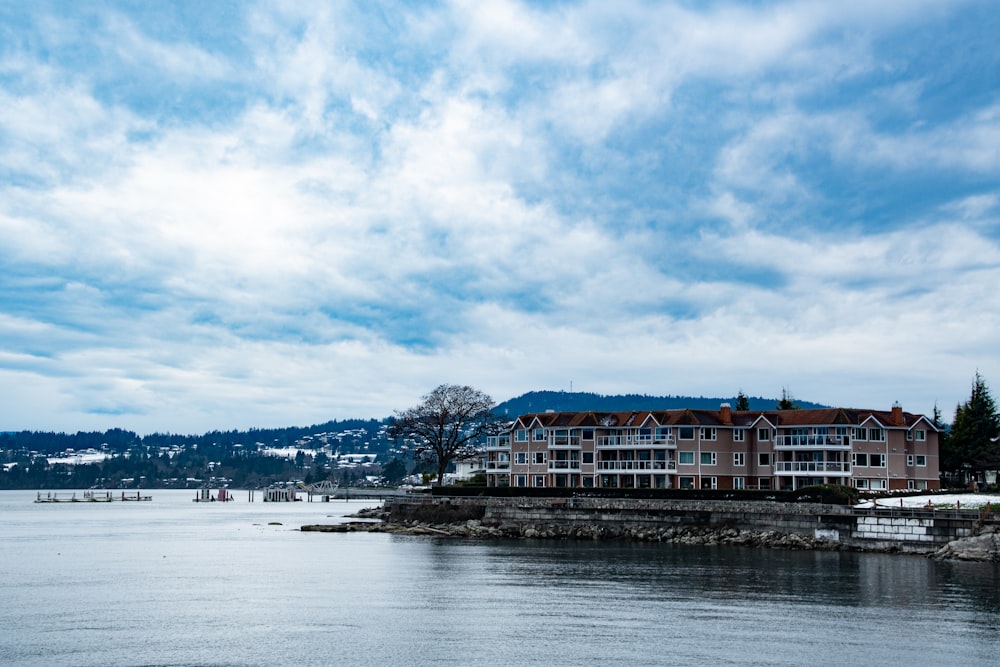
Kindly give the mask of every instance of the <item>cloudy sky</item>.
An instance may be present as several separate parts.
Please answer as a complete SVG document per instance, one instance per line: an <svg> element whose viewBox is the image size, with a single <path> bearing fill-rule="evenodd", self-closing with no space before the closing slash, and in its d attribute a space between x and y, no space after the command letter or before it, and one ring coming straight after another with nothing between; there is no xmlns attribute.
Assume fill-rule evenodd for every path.
<svg viewBox="0 0 1000 667"><path fill-rule="evenodd" d="M993 1L692 2L456 0L452 2L192 2L0 2L0 430L85 430L123 427L146 433L313 424L333 418L388 416L442 383L473 384L499 401L535 389L716 396L781 394L821 403L930 413L937 402L948 421L979 371L1000 395L1000 16Z"/></svg>

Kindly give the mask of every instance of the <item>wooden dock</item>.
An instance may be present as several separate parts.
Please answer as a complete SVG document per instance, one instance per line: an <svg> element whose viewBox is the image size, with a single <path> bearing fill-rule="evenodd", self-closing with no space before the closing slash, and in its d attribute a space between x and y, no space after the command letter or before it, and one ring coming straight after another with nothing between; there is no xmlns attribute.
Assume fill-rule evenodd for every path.
<svg viewBox="0 0 1000 667"><path fill-rule="evenodd" d="M82 496L78 497L77 492L65 492L61 494L56 492L38 493L34 503L77 503L84 502L95 503L152 501L152 495L144 495L139 491L132 492L98 491L91 490L82 492Z"/></svg>

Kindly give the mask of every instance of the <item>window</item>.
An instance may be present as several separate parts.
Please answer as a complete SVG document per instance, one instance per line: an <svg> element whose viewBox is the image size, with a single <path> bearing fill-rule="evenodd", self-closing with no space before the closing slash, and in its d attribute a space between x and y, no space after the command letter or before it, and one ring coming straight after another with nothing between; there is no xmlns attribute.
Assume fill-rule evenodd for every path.
<svg viewBox="0 0 1000 667"><path fill-rule="evenodd" d="M852 456L852 463L854 466L867 467L868 465L868 455L865 453L853 453Z"/></svg>
<svg viewBox="0 0 1000 667"><path fill-rule="evenodd" d="M915 437L916 441L926 441L926 431L922 429L916 429L915 432Z"/></svg>
<svg viewBox="0 0 1000 667"><path fill-rule="evenodd" d="M926 458L927 459L926 455L916 455L916 465L919 467L925 467L927 464Z"/></svg>
<svg viewBox="0 0 1000 667"><path fill-rule="evenodd" d="M713 476L709 477L701 477L701 489L717 489L717 477Z"/></svg>
<svg viewBox="0 0 1000 667"><path fill-rule="evenodd" d="M584 476L582 482L583 480L583 487L588 488L594 488L594 478L591 476Z"/></svg>
<svg viewBox="0 0 1000 667"><path fill-rule="evenodd" d="M534 452L533 461L536 464L544 464L546 461L546 452Z"/></svg>
<svg viewBox="0 0 1000 667"><path fill-rule="evenodd" d="M887 481L884 479L874 479L870 481L870 488L873 490L886 490L887 486Z"/></svg>
<svg viewBox="0 0 1000 667"><path fill-rule="evenodd" d="M533 430L533 441L545 441L545 429L538 428Z"/></svg>
<svg viewBox="0 0 1000 667"><path fill-rule="evenodd" d="M914 456L912 455L907 455L906 460L907 458L907 462L906 465L911 468L914 464Z"/></svg>
<svg viewBox="0 0 1000 667"><path fill-rule="evenodd" d="M868 481L865 479L855 479L854 482L856 488L861 489L868 489Z"/></svg>
<svg viewBox="0 0 1000 667"><path fill-rule="evenodd" d="M913 439L913 431L909 430L908 430L906 434L906 440L908 441L912 441Z"/></svg>
<svg viewBox="0 0 1000 667"><path fill-rule="evenodd" d="M745 442L745 429L741 428L733 429L733 442Z"/></svg>
<svg viewBox="0 0 1000 667"><path fill-rule="evenodd" d="M545 487L545 475L534 475L534 487Z"/></svg>
<svg viewBox="0 0 1000 667"><path fill-rule="evenodd" d="M515 463L518 464L523 465L527 464L527 456L528 456L527 452L515 452Z"/></svg>
<svg viewBox="0 0 1000 667"><path fill-rule="evenodd" d="M912 480L907 480L907 487L910 491L911 490L915 489L915 485L914 480L910 479Z"/></svg>
<svg viewBox="0 0 1000 667"><path fill-rule="evenodd" d="M670 427L657 427L655 431L655 435L656 441L661 442L668 442L672 440Z"/></svg>
<svg viewBox="0 0 1000 667"><path fill-rule="evenodd" d="M771 466L771 457L770 453L758 453L758 464L761 466Z"/></svg>
<svg viewBox="0 0 1000 667"><path fill-rule="evenodd" d="M527 442L528 438L528 433L527 429L516 429L515 432L515 442Z"/></svg>
<svg viewBox="0 0 1000 667"><path fill-rule="evenodd" d="M733 454L733 465L737 467L741 467L745 466L745 453L741 452L737 452Z"/></svg>
<svg viewBox="0 0 1000 667"><path fill-rule="evenodd" d="M869 428L869 441L881 442L885 440L885 431L880 428Z"/></svg>
<svg viewBox="0 0 1000 667"><path fill-rule="evenodd" d="M700 438L703 440L707 440L712 441L716 440L716 428L712 427L701 427Z"/></svg>
<svg viewBox="0 0 1000 667"><path fill-rule="evenodd" d="M585 464L594 464L594 452L582 452L582 462Z"/></svg>
<svg viewBox="0 0 1000 667"><path fill-rule="evenodd" d="M741 490L745 489L745 477L733 477L733 489L737 490Z"/></svg>
<svg viewBox="0 0 1000 667"><path fill-rule="evenodd" d="M694 484L695 478L692 476L679 476L679 488L684 489L694 489Z"/></svg>
<svg viewBox="0 0 1000 667"><path fill-rule="evenodd" d="M717 456L716 452L702 452L700 455L700 461L701 465L712 466L717 465Z"/></svg>
<svg viewBox="0 0 1000 667"><path fill-rule="evenodd" d="M527 477L524 475L516 475L514 478L514 487L527 487Z"/></svg>
<svg viewBox="0 0 1000 667"><path fill-rule="evenodd" d="M679 439L684 440L694 440L694 427L681 427L678 429L679 433Z"/></svg>
<svg viewBox="0 0 1000 667"><path fill-rule="evenodd" d="M694 451L679 451L678 454L678 458L679 464L684 465L694 465Z"/></svg>
<svg viewBox="0 0 1000 667"><path fill-rule="evenodd" d="M590 428L582 429L582 440L586 440L591 441L594 439L594 429Z"/></svg>
<svg viewBox="0 0 1000 667"><path fill-rule="evenodd" d="M769 428L758 428L758 441L768 441L771 437Z"/></svg>
<svg viewBox="0 0 1000 667"><path fill-rule="evenodd" d="M853 439L862 441L867 440L867 428L853 428Z"/></svg>
<svg viewBox="0 0 1000 667"><path fill-rule="evenodd" d="M870 467L885 467L885 454L870 454L869 457Z"/></svg>

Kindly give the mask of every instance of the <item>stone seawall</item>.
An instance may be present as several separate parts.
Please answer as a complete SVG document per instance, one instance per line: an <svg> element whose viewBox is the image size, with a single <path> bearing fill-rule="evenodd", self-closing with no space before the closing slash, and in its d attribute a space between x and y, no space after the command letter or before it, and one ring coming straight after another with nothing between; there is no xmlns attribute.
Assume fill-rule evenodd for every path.
<svg viewBox="0 0 1000 667"><path fill-rule="evenodd" d="M464 535L489 536L610 539L621 538L654 541L745 544L805 548L850 549L930 553L956 539L975 535L979 527L976 517L919 510L858 510L846 506L774 502L626 499L578 497L565 499L537 498L440 497L413 497L387 499L383 508L387 520L399 524L461 525Z"/></svg>

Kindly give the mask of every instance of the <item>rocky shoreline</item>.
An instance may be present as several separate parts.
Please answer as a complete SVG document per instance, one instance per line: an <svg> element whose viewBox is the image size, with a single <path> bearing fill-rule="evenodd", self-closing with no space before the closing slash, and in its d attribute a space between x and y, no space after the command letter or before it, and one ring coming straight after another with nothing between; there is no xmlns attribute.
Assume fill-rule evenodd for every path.
<svg viewBox="0 0 1000 667"><path fill-rule="evenodd" d="M569 525L507 522L492 525L477 519L440 523L415 521L392 522L387 514L378 507L359 511L351 517L359 520L336 524L318 524L301 526L300 531L337 533L358 532L372 532L474 539L515 539L618 540L693 545L725 545L794 550L854 551L880 553L900 553L899 548L862 548L843 544L839 542L772 530L758 531L741 529L730 526L672 526L652 527L593 525ZM978 535L953 541L943 547L922 552L907 552L943 560L1000 562L1000 532L994 527L988 527Z"/></svg>

